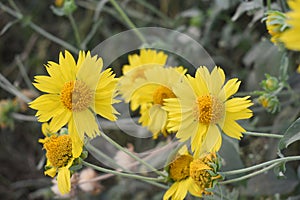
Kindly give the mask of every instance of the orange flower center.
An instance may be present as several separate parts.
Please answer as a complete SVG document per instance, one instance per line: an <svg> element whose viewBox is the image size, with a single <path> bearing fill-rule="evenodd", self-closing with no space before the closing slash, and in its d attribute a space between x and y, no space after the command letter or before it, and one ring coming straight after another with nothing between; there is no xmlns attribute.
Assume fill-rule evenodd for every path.
<svg viewBox="0 0 300 200"><path fill-rule="evenodd" d="M94 93L93 92L83 81L77 80L76 81L72 81L65 83L62 89L61 94L61 101L65 107L71 111L78 111L78 112L82 111L86 109L91 105Z"/></svg>
<svg viewBox="0 0 300 200"><path fill-rule="evenodd" d="M221 120L223 117L225 113L225 107L223 102L222 102L217 98L213 96L209 95L204 95L206 96L202 96L198 97L197 102L196 100L195 116L197 120L201 123L206 124L214 124Z"/></svg>
<svg viewBox="0 0 300 200"><path fill-rule="evenodd" d="M189 177L190 173L190 163L193 161L193 157L189 155L181 155L176 158L175 159L175 160L170 163L169 168L169 173L171 178L175 181L180 181Z"/></svg>
<svg viewBox="0 0 300 200"><path fill-rule="evenodd" d="M154 91L153 96L153 100L154 104L158 104L163 105L163 100L169 98L174 98L176 97L174 93L168 88L164 86L160 86Z"/></svg>
<svg viewBox="0 0 300 200"><path fill-rule="evenodd" d="M209 195L212 193L207 191L204 189L211 188L213 185L213 181L221 178L221 176L216 174L216 175L209 173L209 169L212 172L215 170L210 166L213 162L214 164L214 159L216 158L216 154L212 153L205 156L205 157L193 160L190 164L190 177L197 183L201 190L205 195Z"/></svg>
<svg viewBox="0 0 300 200"><path fill-rule="evenodd" d="M44 148L46 149L46 157L53 167L55 167L59 168L67 165L69 161L72 157L72 141L70 136L68 135L62 135L60 136L54 135L48 138L47 138L44 144Z"/></svg>

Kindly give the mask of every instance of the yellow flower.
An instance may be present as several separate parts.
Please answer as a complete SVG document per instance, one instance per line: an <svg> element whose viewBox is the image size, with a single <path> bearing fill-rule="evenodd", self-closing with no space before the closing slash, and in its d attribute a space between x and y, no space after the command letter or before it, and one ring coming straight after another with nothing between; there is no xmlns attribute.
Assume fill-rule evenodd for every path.
<svg viewBox="0 0 300 200"><path fill-rule="evenodd" d="M132 94L136 89L133 85L135 82L140 80L141 79L145 79L145 73L144 75L145 70L147 70L151 68L159 67L163 67L166 63L167 57L167 55L162 52L163 51L158 52L154 50L148 49L149 50L143 49L140 50L140 55L134 54L133 55L129 55L128 59L129 61L129 65L124 65L122 69L123 73L123 75L120 80L118 89L120 94L121 94L127 103L128 103L130 98ZM137 102L133 101L131 101L131 108L132 110L136 110L139 106Z"/></svg>
<svg viewBox="0 0 300 200"><path fill-rule="evenodd" d="M246 119L252 117L252 111L247 108L253 104L248 100L249 96L241 98L233 98L229 99L232 95L236 93L239 87L240 83L237 78L231 79L224 85L225 79L224 71L220 67L215 67L211 73L210 73L206 67L201 67L196 70L195 78L189 76L188 77L174 86L173 91L177 98L166 99L164 108L168 113L169 124L167 125L168 131L178 131L176 137L183 141L191 140L191 148L197 157L198 156L207 150L207 152L218 151L222 143L220 129L222 129L227 135L238 139L242 136L241 132L245 132L245 129L243 128L235 121L241 119Z"/></svg>
<svg viewBox="0 0 300 200"><path fill-rule="evenodd" d="M113 72L109 69L101 72L103 65L102 59L96 56L92 57L90 52L85 53L80 50L77 64L69 52L65 50L65 56L61 53L59 57L59 63L49 62L46 67L49 76L35 76L35 81L34 86L41 91L47 93L42 95L30 103L30 107L37 110L36 116L40 122L46 122L51 120L50 125L51 130L56 132L65 125L68 124L70 135L72 139L72 148L74 157L79 156L82 150L83 139L85 134L89 137L93 137L100 134L94 113L98 114L110 120L116 120L116 111L111 105L117 101L114 100L117 81L114 77Z"/></svg>
<svg viewBox="0 0 300 200"><path fill-rule="evenodd" d="M72 153L72 138L68 135L60 135L53 132L48 124L44 123L42 126L42 131L45 136L45 138L38 141L43 144L43 148L46 150L46 155L47 161L45 175L53 177L57 174L58 188L61 194L66 194L70 192L71 188L71 180L70 182L71 173L69 169L73 164L74 159L80 156L75 157ZM82 153L80 152L79 156Z"/></svg>
<svg viewBox="0 0 300 200"><path fill-rule="evenodd" d="M122 69L122 71L124 75L128 72L135 68L147 65L149 67L162 66L166 64L167 56L164 52L160 51L160 52L155 51L157 50L145 49L141 49L140 51L140 55L135 54L131 55L128 56L129 65L124 65Z"/></svg>
<svg viewBox="0 0 300 200"><path fill-rule="evenodd" d="M131 101L136 102L136 105L141 106L140 112L141 116L139 121L142 125L147 127L153 134L153 138L156 139L161 132L165 136L167 136L166 126L167 124L167 112L162 108L164 101L164 99L176 97L172 90L173 85L181 79L186 71L183 67L169 68L165 68L157 67L149 69L144 72L145 79L141 79L132 86L136 89L128 100Z"/></svg>
<svg viewBox="0 0 300 200"><path fill-rule="evenodd" d="M300 33L299 35L300 29L300 0L289 0L288 3L289 6L291 10L290 12L286 13L286 18L287 16L286 23L291 27L285 31L284 32L280 37L280 41L284 43L286 48L299 51L300 49Z"/></svg>
<svg viewBox="0 0 300 200"><path fill-rule="evenodd" d="M296 72L300 74L300 63L297 68Z"/></svg>
<svg viewBox="0 0 300 200"><path fill-rule="evenodd" d="M267 13L266 22L266 26L269 33L272 36L270 40L275 44L278 44L280 40L279 39L279 38L284 30L285 30L285 22L284 22L286 18L284 14L278 11L270 11Z"/></svg>
<svg viewBox="0 0 300 200"><path fill-rule="evenodd" d="M218 167L214 169L211 164L218 166L218 161L217 157L215 153L205 154L198 158L192 156L186 151L185 153L177 155L175 159L169 164L168 173L169 171L169 177L174 181L171 187L165 192L163 199L166 200L170 199L175 200L183 200L188 192L194 196L198 197L202 197L202 195L209 195L213 194L205 189L213 188L217 180L222 178L218 173Z"/></svg>

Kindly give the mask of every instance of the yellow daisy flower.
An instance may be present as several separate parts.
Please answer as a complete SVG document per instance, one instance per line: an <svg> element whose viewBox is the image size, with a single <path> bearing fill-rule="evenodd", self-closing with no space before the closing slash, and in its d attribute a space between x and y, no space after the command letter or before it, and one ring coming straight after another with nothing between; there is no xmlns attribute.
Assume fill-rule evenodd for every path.
<svg viewBox="0 0 300 200"><path fill-rule="evenodd" d="M85 53L80 50L77 64L69 52L65 50L65 56L61 53L59 57L59 63L50 62L45 66L49 76L35 76L35 81L34 86L41 91L47 93L40 96L30 103L30 107L37 110L36 116L40 122L46 122L51 120L50 125L52 131L56 132L65 125L68 124L70 135L72 139L72 150L75 157L81 155L83 139L85 134L89 137L93 137L100 134L94 113L101 115L103 117L113 121L116 120L117 111L111 105L117 101L114 100L117 81L110 69L101 72L103 65L102 59L96 56L92 57L90 52Z"/></svg>
<svg viewBox="0 0 300 200"><path fill-rule="evenodd" d="M234 138L239 139L245 131L235 120L246 119L252 117L252 111L247 108L253 104L248 100L249 96L241 98L233 98L229 99L232 95L236 93L239 87L240 83L237 78L231 79L224 85L225 79L224 71L220 67L215 67L211 73L210 73L206 67L201 67L196 70L195 78L189 76L174 86L173 91L177 98L173 98L165 99L165 104L164 108L168 113L169 124L167 125L168 131L178 131L176 137L183 141L191 140L191 148L197 157L206 150L209 152L218 151L222 143L220 129L221 129L228 135Z"/></svg>
<svg viewBox="0 0 300 200"><path fill-rule="evenodd" d="M167 112L162 108L164 101L164 99L176 97L172 90L173 85L181 79L184 75L186 71L183 67L169 68L165 68L157 67L149 69L144 72L145 79L141 79L132 86L136 89L128 100L136 102L137 105L141 106L140 112L141 116L139 121L142 125L147 127L153 134L153 138L156 139L161 132L165 136L167 136L166 126L167 124Z"/></svg>
<svg viewBox="0 0 300 200"><path fill-rule="evenodd" d="M222 178L218 173L219 168L218 165L218 159L215 153L203 154L200 158L196 158L189 154L187 150L184 153L178 154L174 160L170 163L168 167L169 177L174 181L170 188L166 192L163 197L163 200L167 200L171 198L173 200L182 200L186 197L187 193L197 197L202 197L202 195L213 195L205 189L213 188L217 181ZM214 168L212 165L218 166Z"/></svg>
<svg viewBox="0 0 300 200"><path fill-rule="evenodd" d="M120 80L118 89L120 94L121 94L127 103L129 103L129 99L131 98L132 93L137 89L133 87L134 83L139 80L145 78L144 71L149 69L152 68L159 67L163 67L166 63L167 59L167 55L162 52L163 51L158 52L155 50L147 49L149 50L143 49L140 50L140 55L135 54L131 55L128 56L129 64L130 65L124 65L122 69L123 75ZM132 110L136 110L139 106L135 101L131 101L131 108Z"/></svg>
<svg viewBox="0 0 300 200"><path fill-rule="evenodd" d="M70 182L71 173L69 169L73 164L74 159L80 156L75 157L72 153L72 138L68 135L60 135L53 132L50 127L47 123L43 123L42 127L42 131L45 136L44 140L43 138L38 141L43 144L43 147L46 151L46 155L47 161L45 175L53 177L57 174L58 187L61 194L66 194L70 192L71 188L71 180Z"/></svg>
<svg viewBox="0 0 300 200"><path fill-rule="evenodd" d="M286 13L286 18L287 16L286 23L291 27L285 31L284 32L280 37L280 41L284 43L286 48L299 51L300 49L300 34L299 36L300 28L300 0L289 0L288 3L289 6L291 10L290 12Z"/></svg>

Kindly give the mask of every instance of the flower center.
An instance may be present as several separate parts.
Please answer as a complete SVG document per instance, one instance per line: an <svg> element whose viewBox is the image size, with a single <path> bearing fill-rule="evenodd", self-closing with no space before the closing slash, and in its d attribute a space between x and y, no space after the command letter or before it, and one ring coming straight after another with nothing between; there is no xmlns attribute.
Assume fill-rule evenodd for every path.
<svg viewBox="0 0 300 200"><path fill-rule="evenodd" d="M193 157L189 155L180 155L180 156L176 158L173 162L170 163L169 168L170 177L175 181L179 181L187 178L188 176L189 178L190 170L190 164L193 160Z"/></svg>
<svg viewBox="0 0 300 200"><path fill-rule="evenodd" d="M222 102L217 98L213 96L209 95L205 95L205 96L199 96L196 102L195 114L196 118L200 123L207 124L212 124L216 123L221 119L223 118L225 112L224 103Z"/></svg>
<svg viewBox="0 0 300 200"><path fill-rule="evenodd" d="M64 106L71 111L82 111L88 108L90 105L92 101L93 95L93 91L91 91L89 87L83 82L79 80L75 80L77 81L72 81L65 83L61 92L61 100Z"/></svg>
<svg viewBox="0 0 300 200"><path fill-rule="evenodd" d="M200 159L195 159L197 160L193 160L190 164L190 176L198 185L201 189L204 193L206 188L211 188L212 186L212 180L211 176L207 170L211 169L210 168L209 166ZM211 193L206 193L209 194Z"/></svg>
<svg viewBox="0 0 300 200"><path fill-rule="evenodd" d="M67 165L69 160L72 158L72 144L71 137L68 135L62 135L60 136L54 135L49 138L48 138L44 144L44 148L46 149L46 157L53 167L55 167L59 168Z"/></svg>
<svg viewBox="0 0 300 200"><path fill-rule="evenodd" d="M174 98L176 97L174 93L168 88L164 86L160 86L154 91L153 96L153 100L154 104L158 104L163 105L163 100L169 98Z"/></svg>

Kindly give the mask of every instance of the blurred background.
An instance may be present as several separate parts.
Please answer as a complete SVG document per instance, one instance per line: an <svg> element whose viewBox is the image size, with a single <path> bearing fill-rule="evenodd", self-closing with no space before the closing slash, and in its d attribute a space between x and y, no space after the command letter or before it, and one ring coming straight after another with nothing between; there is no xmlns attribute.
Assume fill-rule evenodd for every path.
<svg viewBox="0 0 300 200"><path fill-rule="evenodd" d="M0 199L49 199L58 198L50 188L53 184L51 178L43 175L44 153L38 139L42 137L40 123L35 122L34 111L28 108L26 103L38 96L39 92L31 86L34 75L46 73L43 65L50 61L58 62L58 53L67 49L76 57L79 49L92 50L102 41L116 34L132 28L109 0L42 1L34 0L1 0L0 5L0 116ZM157 1L135 0L118 0L116 1L136 27L162 27L178 31L188 35L200 43L209 54L217 65L223 67L227 78L238 77L242 82L239 95L252 94L254 117L243 124L246 130L283 134L287 128L299 115L299 101L294 102L289 93L283 91L279 97L281 109L270 113L258 103L256 90L261 90L260 82L265 79L266 73L276 77L280 75L281 58L283 53L272 43L263 19L267 8L267 1L259 0L248 1L232 0L203 0L199 1L161 0ZM284 178L278 179L272 170L265 174L223 189L223 199L300 199L300 190L299 177L300 173L299 162L286 164L287 170ZM245 136L240 142L228 138L224 140L228 147L222 148L221 153L225 161L223 166L225 170L236 169L260 163L277 157L277 144L278 140L258 137ZM103 179L94 192L77 191L71 199L147 199L152 200L161 199L165 191L159 188L133 180L111 177ZM299 94L300 84L300 75L295 71L300 62L297 52L288 52L290 60L288 70L290 87ZM125 147L130 142L136 151L145 150L145 142L124 134L120 136L119 131L106 129ZM112 66L117 76L121 75L120 66L128 63L126 54L115 61ZM295 142L283 154L288 155L300 155L299 142ZM270 1L272 9L287 11L285 1ZM149 147L157 145L165 138L160 138L155 141L149 139L148 143ZM92 156L90 160L97 162ZM190 46L186 46L187 52Z"/></svg>

